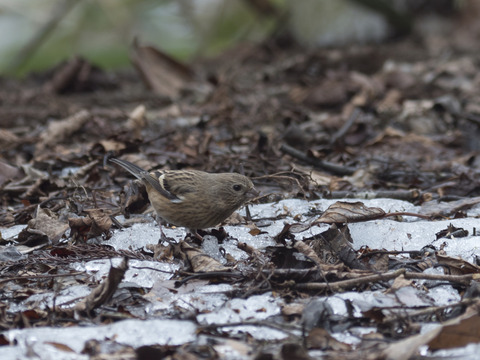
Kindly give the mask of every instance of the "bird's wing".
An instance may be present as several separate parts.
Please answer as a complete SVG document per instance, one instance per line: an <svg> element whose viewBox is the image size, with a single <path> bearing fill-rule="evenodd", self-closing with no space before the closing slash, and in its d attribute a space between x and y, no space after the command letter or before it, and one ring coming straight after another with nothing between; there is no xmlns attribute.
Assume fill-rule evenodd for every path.
<svg viewBox="0 0 480 360"><path fill-rule="evenodd" d="M158 192L163 196L173 202L180 202L183 200L169 190L169 187L165 187L165 181L163 178L165 175L158 171L151 173L144 171L140 175L142 180L146 181L149 184Z"/></svg>
<svg viewBox="0 0 480 360"><path fill-rule="evenodd" d="M178 203L182 202L185 194L195 192L197 188L195 180L198 177L194 171L184 171L180 172L160 171L149 172L128 161L114 158L111 158L110 161L119 165L146 184L148 184L160 194L171 202Z"/></svg>
<svg viewBox="0 0 480 360"><path fill-rule="evenodd" d="M155 174L157 176L162 187L180 200L184 199L186 195L196 192L201 188L201 184L199 182L199 175L194 171L170 171L156 171Z"/></svg>

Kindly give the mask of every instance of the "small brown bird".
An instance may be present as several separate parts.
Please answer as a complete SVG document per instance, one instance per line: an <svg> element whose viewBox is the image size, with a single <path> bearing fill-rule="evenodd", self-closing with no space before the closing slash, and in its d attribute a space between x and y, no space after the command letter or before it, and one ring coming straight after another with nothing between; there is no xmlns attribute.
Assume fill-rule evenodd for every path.
<svg viewBox="0 0 480 360"><path fill-rule="evenodd" d="M149 172L127 161L111 158L110 161L119 165L144 183L150 201L158 216L171 224L187 228L192 234L201 239L201 237L196 230L212 227L222 222L236 210L249 200L259 195L250 179L237 173L211 173L195 170L160 170Z"/></svg>

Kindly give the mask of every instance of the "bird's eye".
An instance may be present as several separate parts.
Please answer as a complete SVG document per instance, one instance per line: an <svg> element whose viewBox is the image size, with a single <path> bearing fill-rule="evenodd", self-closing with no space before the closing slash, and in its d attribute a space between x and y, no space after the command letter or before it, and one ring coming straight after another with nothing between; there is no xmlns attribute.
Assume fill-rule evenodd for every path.
<svg viewBox="0 0 480 360"><path fill-rule="evenodd" d="M234 184L236 185L233 185L233 190L236 191L240 191L242 190L242 186L238 184Z"/></svg>

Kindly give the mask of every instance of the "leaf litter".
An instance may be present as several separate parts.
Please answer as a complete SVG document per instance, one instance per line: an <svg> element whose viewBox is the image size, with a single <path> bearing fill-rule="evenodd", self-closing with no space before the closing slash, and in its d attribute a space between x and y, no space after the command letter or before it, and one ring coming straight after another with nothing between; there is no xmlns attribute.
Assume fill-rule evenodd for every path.
<svg viewBox="0 0 480 360"><path fill-rule="evenodd" d="M139 72L107 74L77 57L39 78L32 77L17 83L1 79L11 90L0 90L1 143L0 274L0 355L4 358L26 357L87 359L110 355L125 358L163 357L250 358L371 358L408 359L414 356L472 357L479 352L479 272L478 227L480 187L478 133L478 51L437 57L407 39L396 43L352 48L302 51L294 47L282 48L275 42L237 48L238 57L221 57L185 67L153 47L135 45L132 56ZM171 244L159 242L160 233L143 188L106 162L107 157L119 156L148 169L199 169L212 172L237 171L253 178L262 195L219 227L201 232L204 242L188 237L184 229L164 227ZM399 56L401 47L409 47L416 56ZM364 60L374 57L379 60L367 67Z"/></svg>

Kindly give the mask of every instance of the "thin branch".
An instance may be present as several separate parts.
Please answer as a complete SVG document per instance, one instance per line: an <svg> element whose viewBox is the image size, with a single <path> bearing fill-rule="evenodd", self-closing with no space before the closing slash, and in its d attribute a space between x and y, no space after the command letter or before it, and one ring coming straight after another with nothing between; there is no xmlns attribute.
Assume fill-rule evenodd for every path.
<svg viewBox="0 0 480 360"><path fill-rule="evenodd" d="M405 269L400 269L395 271L383 274L378 274L370 275L358 278L326 283L312 283L294 284L293 288L297 290L314 291L322 291L326 290L337 291L342 291L349 288L353 288L358 286L364 284L387 281L395 278L405 273Z"/></svg>
<svg viewBox="0 0 480 360"><path fill-rule="evenodd" d="M310 157L305 153L290 146L286 144L282 144L280 148L281 151L295 158L311 165L317 168L322 170L327 171L333 174L342 176L347 175L352 175L356 169L352 167L338 165L333 163L324 161Z"/></svg>
<svg viewBox="0 0 480 360"><path fill-rule="evenodd" d="M8 277L0 279L0 283L9 282L7 281L24 280L45 279L63 277L75 276L80 275L85 275L85 272L73 272L75 273L62 274L58 274L38 275L20 276Z"/></svg>

